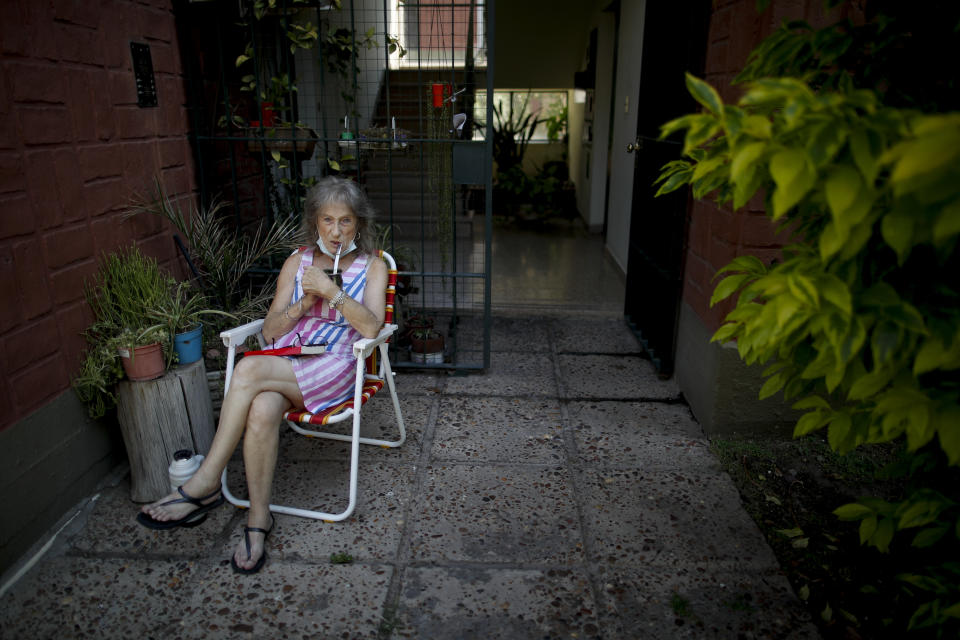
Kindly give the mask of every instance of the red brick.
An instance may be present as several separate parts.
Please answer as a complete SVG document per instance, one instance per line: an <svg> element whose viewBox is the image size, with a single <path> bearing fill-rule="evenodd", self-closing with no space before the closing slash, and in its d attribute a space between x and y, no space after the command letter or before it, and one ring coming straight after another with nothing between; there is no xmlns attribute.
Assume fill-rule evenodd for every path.
<svg viewBox="0 0 960 640"><path fill-rule="evenodd" d="M69 95L67 99L67 105L72 117L74 139L79 142L93 141L97 139L97 131L92 88L93 78L97 72L87 69L70 68L65 71L67 82L69 86Z"/></svg>
<svg viewBox="0 0 960 640"><path fill-rule="evenodd" d="M7 69L11 79L14 100L18 102L32 102L62 104L66 102L67 90L67 84L65 76L61 68L51 63L40 64L31 62L29 63L9 63Z"/></svg>
<svg viewBox="0 0 960 640"><path fill-rule="evenodd" d="M165 43L170 43L175 41L175 35L173 17L168 10L154 9L144 9L143 33L142 34L145 39L155 41L150 43L152 48L154 44Z"/></svg>
<svg viewBox="0 0 960 640"><path fill-rule="evenodd" d="M13 251L15 270L15 279L18 284L21 303L24 314L27 319L33 318L50 310L51 304L47 271L43 263L43 258L38 240L31 239L14 244Z"/></svg>
<svg viewBox="0 0 960 640"><path fill-rule="evenodd" d="M54 300L57 305L61 305L76 301L83 300L84 296L83 286L85 282L92 281L97 269L97 264L92 258L66 267L58 271L51 276L51 285L53 290Z"/></svg>
<svg viewBox="0 0 960 640"><path fill-rule="evenodd" d="M62 61L99 65L103 64L102 52L104 48L104 39L101 32L84 27L67 24L57 24L56 36L57 40L57 50Z"/></svg>
<svg viewBox="0 0 960 640"><path fill-rule="evenodd" d="M69 143L72 137L70 113L64 106L50 106L18 105L15 110L17 114L23 144L29 145Z"/></svg>
<svg viewBox="0 0 960 640"><path fill-rule="evenodd" d="M742 215L720 210L715 213L711 218L711 235L731 245L736 245L740 242Z"/></svg>
<svg viewBox="0 0 960 640"><path fill-rule="evenodd" d="M24 162L29 195L34 211L38 217L39 227L46 228L53 226L57 226L62 223L62 208L56 169L58 153L52 150L28 151L24 156Z"/></svg>
<svg viewBox="0 0 960 640"><path fill-rule="evenodd" d="M90 228L93 245L93 254L97 262L103 254L113 250L120 245L118 232L119 223L115 216L107 215L90 222Z"/></svg>
<svg viewBox="0 0 960 640"><path fill-rule="evenodd" d="M77 0L53 0L52 4L55 18L59 21L66 22L94 29L100 28L100 15L102 11L100 3L94 3L84 2Z"/></svg>
<svg viewBox="0 0 960 640"><path fill-rule="evenodd" d="M177 73L179 69L175 67L175 62L173 50L174 48L171 44L164 42L150 41L149 44L154 73L156 81L158 82L169 74Z"/></svg>
<svg viewBox="0 0 960 640"><path fill-rule="evenodd" d="M84 301L80 301L72 305L65 306L58 310L57 317L60 335L61 353L68 371L74 372L78 370L86 343L82 334L89 326L93 319L92 314Z"/></svg>
<svg viewBox="0 0 960 640"><path fill-rule="evenodd" d="M708 249L707 261L715 268L720 269L734 259L737 254L735 245L726 242L716 237L712 237Z"/></svg>
<svg viewBox="0 0 960 640"><path fill-rule="evenodd" d="M46 264L52 271L74 262L91 259L93 255L93 242L88 227L84 224L79 224L53 230L43 235L43 244L45 248Z"/></svg>
<svg viewBox="0 0 960 640"><path fill-rule="evenodd" d="M103 63L106 68L113 69L129 67L131 58L129 45L130 37L124 25L123 15L118 11L111 10L103 12L101 19L101 30L104 35Z"/></svg>
<svg viewBox="0 0 960 640"><path fill-rule="evenodd" d="M19 289L16 277L16 271L12 248L5 245L0 245L0 298L3 302L0 306L0 333L6 332L22 321L21 305L19 303Z"/></svg>
<svg viewBox="0 0 960 640"><path fill-rule="evenodd" d="M780 246L786 238L786 234L777 235L776 230L778 225L764 215L760 214L754 214L745 217L743 221L743 229L741 239L742 246L747 247L765 247Z"/></svg>
<svg viewBox="0 0 960 640"><path fill-rule="evenodd" d="M83 186L83 197L86 210L90 216L98 216L123 207L126 203L127 195L120 179L116 179L100 180L88 183Z"/></svg>
<svg viewBox="0 0 960 640"><path fill-rule="evenodd" d="M8 111L0 114L0 149L11 150L19 149L19 134L17 128L17 123L14 117Z"/></svg>
<svg viewBox="0 0 960 640"><path fill-rule="evenodd" d="M162 263L168 262L175 257L172 250L176 248L171 237L166 234L156 234L142 239L138 239L137 246L145 256L151 257Z"/></svg>
<svg viewBox="0 0 960 640"><path fill-rule="evenodd" d="M26 187L21 154L17 152L2 152L0 155L0 194L6 194L18 192L22 192Z"/></svg>
<svg viewBox="0 0 960 640"><path fill-rule="evenodd" d="M107 78L109 89L109 99L114 109L115 118L119 116L123 108L137 108L137 98L135 80L129 62L127 67L120 70L109 72Z"/></svg>
<svg viewBox="0 0 960 640"><path fill-rule="evenodd" d="M114 112L117 118L117 133L120 139L126 140L146 138L156 136L158 131L157 116L159 110L155 108L141 108L136 106L115 108Z"/></svg>
<svg viewBox="0 0 960 640"><path fill-rule="evenodd" d="M67 222L72 222L87 219L88 213L83 198L83 184L77 164L77 156L73 149L59 149L53 153L53 170L56 176L57 188L63 211L62 219Z"/></svg>
<svg viewBox="0 0 960 640"><path fill-rule="evenodd" d="M110 92L111 74L103 72L97 72L92 77L93 107L96 126L96 136L98 140L107 141L113 139L116 135L117 128L115 111Z"/></svg>
<svg viewBox="0 0 960 640"><path fill-rule="evenodd" d="M101 179L120 177L125 171L123 154L118 153L117 145L109 144L99 144L81 147L78 152L81 178L85 182Z"/></svg>
<svg viewBox="0 0 960 640"><path fill-rule="evenodd" d="M185 167L174 167L172 168L164 169L162 173L162 180L167 194L172 197L182 194L187 194L191 192L188 172Z"/></svg>
<svg viewBox="0 0 960 640"><path fill-rule="evenodd" d="M4 52L26 57L42 58L57 60L56 44L53 37L52 23L53 17L50 11L49 3L25 1L14 5L8 2L4 4L4 19L0 21L0 44Z"/></svg>
<svg viewBox="0 0 960 640"><path fill-rule="evenodd" d="M55 315L45 315L27 327L5 335L3 339L5 356L4 371L9 375L26 368L31 364L58 351L60 342L56 319Z"/></svg>
<svg viewBox="0 0 960 640"><path fill-rule="evenodd" d="M158 173L158 166L159 162L157 144L155 140L140 142L128 142L121 145L121 153L124 164L124 180L129 189L134 192L141 193L147 190L152 184L153 179Z"/></svg>
<svg viewBox="0 0 960 640"><path fill-rule="evenodd" d="M181 167L186 165L191 158L190 146L185 137L162 139L158 144L159 158L159 164L161 168Z"/></svg>
<svg viewBox="0 0 960 640"><path fill-rule="evenodd" d="M68 388L69 384L69 379L65 364L61 358L54 356L38 362L20 374L11 378L12 392L15 410L25 415L41 407L44 403Z"/></svg>
<svg viewBox="0 0 960 640"><path fill-rule="evenodd" d="M11 197L0 199L0 240L29 234L35 230L35 220L29 198L24 194L17 194Z"/></svg>

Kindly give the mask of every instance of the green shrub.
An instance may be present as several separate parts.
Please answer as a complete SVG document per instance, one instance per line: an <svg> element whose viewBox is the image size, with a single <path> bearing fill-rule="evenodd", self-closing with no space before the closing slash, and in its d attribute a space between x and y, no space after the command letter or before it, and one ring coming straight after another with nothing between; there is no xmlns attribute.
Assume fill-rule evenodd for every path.
<svg viewBox="0 0 960 640"><path fill-rule="evenodd" d="M825 58L835 64L856 40L835 29L791 39L782 32L758 49L766 54L765 71L770 72L769 56L796 57L802 48L790 49L790 43L809 41L809 67L817 71L804 77L763 77L755 70L738 104L724 104L711 85L688 75L687 88L703 109L663 125L663 138L683 131L683 158L664 166L659 194L690 185L696 198L711 197L738 210L756 194L763 193L768 216L793 235L780 260L769 265L752 256L741 256L720 270L711 305L737 294L736 305L712 339L735 342L744 362L766 366L761 399L781 392L804 412L794 428L796 437L826 428L829 445L842 454L866 443L905 441L910 456L910 489L899 502L865 498L834 511L841 519L859 522L861 542L884 552L925 549L924 562L899 576L911 615L902 627L947 637L960 627L960 473L960 283L960 112L929 113L885 104L881 91L856 87L854 74L823 74ZM829 44L835 56L813 55Z"/></svg>

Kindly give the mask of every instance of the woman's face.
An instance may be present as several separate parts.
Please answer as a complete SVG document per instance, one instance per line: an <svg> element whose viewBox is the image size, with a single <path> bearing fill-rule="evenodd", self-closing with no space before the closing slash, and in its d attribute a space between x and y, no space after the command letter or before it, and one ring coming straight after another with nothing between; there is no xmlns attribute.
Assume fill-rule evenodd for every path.
<svg viewBox="0 0 960 640"><path fill-rule="evenodd" d="M342 244L347 248L357 234L358 222L357 217L348 205L341 203L332 203L322 207L317 218L317 229L319 237L328 251L336 253Z"/></svg>

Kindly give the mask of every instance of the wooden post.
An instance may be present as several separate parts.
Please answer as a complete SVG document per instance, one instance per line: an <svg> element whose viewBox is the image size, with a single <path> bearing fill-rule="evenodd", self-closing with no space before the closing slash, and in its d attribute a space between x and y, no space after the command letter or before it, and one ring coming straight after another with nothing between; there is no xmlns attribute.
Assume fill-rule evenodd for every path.
<svg viewBox="0 0 960 640"><path fill-rule="evenodd" d="M151 502L170 493L168 467L176 450L183 449L206 455L212 442L215 430L212 404L202 359L194 363L173 368L160 378L141 382L123 381L118 384L118 417L131 468L131 499L137 502Z"/></svg>

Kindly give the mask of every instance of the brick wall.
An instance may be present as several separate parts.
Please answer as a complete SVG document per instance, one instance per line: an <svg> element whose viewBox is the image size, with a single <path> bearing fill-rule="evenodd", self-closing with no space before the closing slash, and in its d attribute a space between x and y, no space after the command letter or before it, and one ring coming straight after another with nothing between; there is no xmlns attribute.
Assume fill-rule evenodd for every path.
<svg viewBox="0 0 960 640"><path fill-rule="evenodd" d="M785 237L775 235L773 226L765 215L762 195L757 195L741 210L734 212L729 206L719 207L711 201L694 201L689 213L689 231L683 297L712 333L732 308L734 301L730 299L710 309L709 301L716 283L713 279L717 270L739 255L754 255L767 262L779 255ZM704 78L718 90L725 102L736 102L740 89L731 85L732 80L744 66L750 51L784 21L802 19L815 26L829 24L846 15L858 18L846 4L826 14L822 0L774 0L769 9L762 14L757 13L754 0L716 0L710 22Z"/></svg>
<svg viewBox="0 0 960 640"><path fill-rule="evenodd" d="M12 425L69 389L70 378L79 365L84 344L80 333L92 319L83 297L83 282L95 273L99 254L134 243L179 276L184 275L168 228L156 217L123 218L125 207L134 195L148 191L155 176L161 178L170 194L192 194L196 191L177 32L170 0L141 1L11 0L4 3L4 18L0 23L0 296L0 409L0 430ZM159 107L138 108L130 51L131 41L149 44L154 69Z"/></svg>

